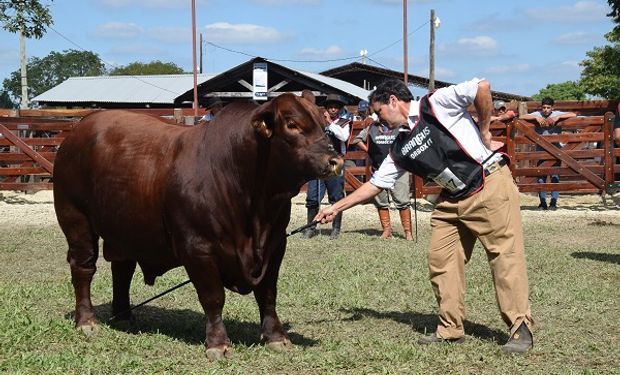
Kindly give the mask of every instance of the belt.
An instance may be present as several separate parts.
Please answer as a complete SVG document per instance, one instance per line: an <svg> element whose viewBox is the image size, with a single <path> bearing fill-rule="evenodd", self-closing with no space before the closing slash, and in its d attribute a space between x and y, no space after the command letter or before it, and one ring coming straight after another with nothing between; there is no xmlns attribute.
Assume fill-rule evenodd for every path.
<svg viewBox="0 0 620 375"><path fill-rule="evenodd" d="M506 159L502 158L501 159L497 161L490 164L484 168L484 175L485 177L499 170L504 166L508 164L507 163Z"/></svg>

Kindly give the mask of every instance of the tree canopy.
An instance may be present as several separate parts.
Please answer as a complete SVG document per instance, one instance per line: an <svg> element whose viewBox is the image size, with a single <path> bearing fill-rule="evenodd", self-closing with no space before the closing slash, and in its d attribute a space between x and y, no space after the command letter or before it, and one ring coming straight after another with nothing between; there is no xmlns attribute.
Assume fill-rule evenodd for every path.
<svg viewBox="0 0 620 375"><path fill-rule="evenodd" d="M166 63L156 60L149 63L135 62L114 69L110 71L109 75L150 75L173 74L179 74L184 73L183 69L172 63Z"/></svg>
<svg viewBox="0 0 620 375"><path fill-rule="evenodd" d="M580 63L584 68L581 74L581 78L579 83L586 93L608 99L615 99L620 98L620 58L620 0L607 0L613 10L608 15L616 25L612 31L604 36L612 44L601 47L596 47L586 53L587 58Z"/></svg>
<svg viewBox="0 0 620 375"><path fill-rule="evenodd" d="M570 81L566 81L566 82L554 84L549 84L544 88L537 93L531 97L535 100L541 100L545 97L550 97L556 100L582 100L586 99L586 95L584 90L578 82Z"/></svg>
<svg viewBox="0 0 620 375"><path fill-rule="evenodd" d="M42 5L39 0L2 0L0 3L0 21L3 25L2 28L12 33L18 33L21 29L25 37L30 38L35 38L40 39L44 34L47 27L52 25L53 21L47 5Z"/></svg>
<svg viewBox="0 0 620 375"><path fill-rule="evenodd" d="M36 96L48 90L66 80L67 78L75 76L98 76L106 73L105 67L103 63L95 53L88 51L67 50L61 53L53 51L47 56L43 58L32 57L28 59L27 67L28 75L29 98ZM10 74L10 78L4 80L3 85L7 92L14 97L21 97L21 73L19 69Z"/></svg>

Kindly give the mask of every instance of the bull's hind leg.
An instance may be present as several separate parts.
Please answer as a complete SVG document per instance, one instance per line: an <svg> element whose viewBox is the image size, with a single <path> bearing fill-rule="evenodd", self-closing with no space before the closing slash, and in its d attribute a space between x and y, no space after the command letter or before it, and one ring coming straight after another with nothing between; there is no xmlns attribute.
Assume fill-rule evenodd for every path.
<svg viewBox="0 0 620 375"><path fill-rule="evenodd" d="M59 223L66 237L69 247L67 255L67 260L70 265L72 281L76 298L75 317L76 327L89 336L98 330L98 323L92 306L90 289L93 277L96 271L96 264L98 257L98 236L93 232L88 218L74 207L68 204L61 204L59 197L55 197L55 204Z"/></svg>
<svg viewBox="0 0 620 375"><path fill-rule="evenodd" d="M129 261L112 261L111 270L112 268L113 288L112 312L116 320L132 320L132 315L130 311L130 302L129 289L136 266L136 261L131 260Z"/></svg>

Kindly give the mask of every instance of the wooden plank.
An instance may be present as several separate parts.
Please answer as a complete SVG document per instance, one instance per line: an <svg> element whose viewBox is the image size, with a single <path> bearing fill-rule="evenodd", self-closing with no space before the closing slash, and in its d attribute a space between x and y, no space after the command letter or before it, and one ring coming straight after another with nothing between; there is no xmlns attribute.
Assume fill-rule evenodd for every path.
<svg viewBox="0 0 620 375"><path fill-rule="evenodd" d="M519 184L519 192L539 192L543 191L547 192L556 191L571 191L589 189L593 191L601 191L591 184L583 182L560 182L558 183L545 183L537 184L539 183L529 184Z"/></svg>
<svg viewBox="0 0 620 375"><path fill-rule="evenodd" d="M69 131L73 130L78 123L77 121L65 122L30 122L30 120L27 122L23 121L15 122L8 122L3 120L5 119L1 119L0 123L4 125L9 129L13 131L19 130L40 131ZM27 129L23 129L23 125L27 125L29 127Z"/></svg>
<svg viewBox="0 0 620 375"><path fill-rule="evenodd" d="M551 175L568 176L578 176L581 174L572 170L574 169L563 167L548 167L544 168L536 167L530 168L520 168L516 170L513 174L513 176L547 176ZM604 171L604 167L601 165L582 165L586 168L592 172L598 175L603 175Z"/></svg>
<svg viewBox="0 0 620 375"><path fill-rule="evenodd" d="M33 160L30 157L22 153L6 153L0 152L0 162L5 162L8 164L17 164ZM56 152L39 152L39 156L40 155L52 163L54 161L56 156Z"/></svg>
<svg viewBox="0 0 620 375"><path fill-rule="evenodd" d="M0 176L6 175L10 176L27 175L46 175L50 176L50 173L43 168L39 167L0 167Z"/></svg>
<svg viewBox="0 0 620 375"><path fill-rule="evenodd" d="M33 150L25 143L4 126L0 124L0 132L4 137L10 141L16 146L23 152L29 156L36 162L38 163L44 168L51 174L53 174L53 164Z"/></svg>
<svg viewBox="0 0 620 375"><path fill-rule="evenodd" d="M535 132L535 131L523 125L521 120L517 120L516 123L517 128L529 138L534 141L551 154L556 156L574 170L579 173L591 183L602 190L605 189L605 181L601 178L582 166L574 159L561 149L554 146L543 137Z"/></svg>

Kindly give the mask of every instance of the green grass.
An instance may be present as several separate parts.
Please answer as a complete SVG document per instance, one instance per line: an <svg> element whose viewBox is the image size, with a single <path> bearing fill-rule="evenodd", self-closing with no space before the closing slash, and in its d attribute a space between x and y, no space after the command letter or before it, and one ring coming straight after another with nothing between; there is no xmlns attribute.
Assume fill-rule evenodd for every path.
<svg viewBox="0 0 620 375"><path fill-rule="evenodd" d="M285 353L268 352L259 342L258 311L252 295L227 294L224 318L235 351L233 359L212 364L206 360L202 343L204 336L203 314L192 286L188 285L136 311L136 326L128 331L119 326L103 324L98 336L88 339L74 329L71 318L74 303L64 238L57 226L38 227L28 226L0 228L0 373L23 374L144 374L155 373L306 374L310 373L375 374L620 374L620 219L597 220L576 216L560 220L525 219L526 242L532 310L535 321L535 349L525 357L504 356L499 349L508 336L496 306L490 273L483 249L478 246L467 269L467 342L459 346L420 347L415 342L426 332L434 331L436 306L427 275L426 254L430 233L427 221L419 222L420 239L415 245L400 239L382 240L364 233L367 229L349 230L346 219L340 241L329 241L326 235L308 240L293 235L280 272L278 311L296 347ZM102 322L111 316L111 277L109 264L101 259L93 285L93 303ZM131 286L133 303L140 302L187 279L183 269L175 269L157 280L155 287L145 286L138 271Z"/></svg>

